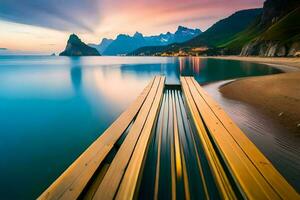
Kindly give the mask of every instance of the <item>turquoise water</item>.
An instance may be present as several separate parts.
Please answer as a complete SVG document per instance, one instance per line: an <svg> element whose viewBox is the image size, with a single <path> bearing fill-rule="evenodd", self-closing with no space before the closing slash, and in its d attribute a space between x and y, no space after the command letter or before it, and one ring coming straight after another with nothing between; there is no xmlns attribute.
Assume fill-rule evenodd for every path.
<svg viewBox="0 0 300 200"><path fill-rule="evenodd" d="M210 82L248 76L253 76L280 73L280 71L265 65L246 63L245 62L195 58L169 58L147 57L90 57L76 58L41 56L0 56L0 150L1 154L0 165L0 199L30 199L35 198L45 189L94 141L139 94L154 75L161 74L166 75L168 84L179 84L179 74L188 75L194 75L200 83Z"/></svg>

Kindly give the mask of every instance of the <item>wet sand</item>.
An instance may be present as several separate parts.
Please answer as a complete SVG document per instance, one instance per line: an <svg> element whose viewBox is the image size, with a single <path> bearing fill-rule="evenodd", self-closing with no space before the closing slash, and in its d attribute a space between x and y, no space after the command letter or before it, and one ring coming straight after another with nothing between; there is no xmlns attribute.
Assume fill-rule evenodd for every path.
<svg viewBox="0 0 300 200"><path fill-rule="evenodd" d="M289 133L300 136L300 72L292 72L290 73L286 73L275 75L271 75L259 77L246 78L237 80L224 85L220 87L220 91L224 97L240 101L245 102L261 110L265 113L270 117L275 120L286 128Z"/></svg>

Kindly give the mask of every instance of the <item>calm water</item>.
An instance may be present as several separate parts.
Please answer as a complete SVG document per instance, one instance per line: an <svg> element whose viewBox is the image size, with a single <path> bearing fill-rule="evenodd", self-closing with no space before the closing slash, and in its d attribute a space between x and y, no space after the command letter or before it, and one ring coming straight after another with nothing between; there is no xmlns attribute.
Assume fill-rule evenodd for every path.
<svg viewBox="0 0 300 200"><path fill-rule="evenodd" d="M210 82L246 76L252 76L279 73L279 70L263 65L234 61L228 61L194 58L165 58L143 57L91 57L77 58L38 56L1 56L0 61L0 150L1 154L0 165L0 199L31 199L36 197L64 171L114 120L138 95L154 75L161 74L165 75L169 84L179 84L179 74L188 75L193 74L200 83Z"/></svg>

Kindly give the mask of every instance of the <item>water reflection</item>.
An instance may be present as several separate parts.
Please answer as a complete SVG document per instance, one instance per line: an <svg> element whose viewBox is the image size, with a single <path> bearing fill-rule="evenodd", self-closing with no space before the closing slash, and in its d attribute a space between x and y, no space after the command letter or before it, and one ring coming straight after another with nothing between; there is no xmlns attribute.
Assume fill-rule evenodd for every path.
<svg viewBox="0 0 300 200"><path fill-rule="evenodd" d="M74 89L77 90L79 89L82 81L82 67L81 58L79 57L73 57L75 58L70 58L70 75L72 83Z"/></svg>
<svg viewBox="0 0 300 200"><path fill-rule="evenodd" d="M179 65L180 73L182 76L193 76L195 74L200 74L200 66L204 66L206 65L205 62L206 59L202 60L201 58L197 57L192 57L186 58L180 57L178 63L179 61Z"/></svg>
<svg viewBox="0 0 300 200"><path fill-rule="evenodd" d="M261 75L270 74L280 73L281 71L277 69L258 64L236 61L227 62L226 60L209 59L196 57L191 57L187 58L179 58L176 64L178 64L180 71L180 75L187 76L194 76L196 80L200 83L204 83L235 78L239 77L252 76L257 76Z"/></svg>
<svg viewBox="0 0 300 200"><path fill-rule="evenodd" d="M72 67L70 71L71 81L72 79L72 84L74 88L74 89L78 90L80 87L82 79L82 68L80 67Z"/></svg>
<svg viewBox="0 0 300 200"><path fill-rule="evenodd" d="M128 57L92 57L76 58L41 56L7 57L0 57L0 151L4 152L0 160L0 190L1 198L8 199L34 199L67 168L81 152L96 139L139 94L154 75L165 75L167 84L179 84L179 75L194 75L200 83L246 76L255 76L281 72L265 65L246 63L235 61L226 61L198 58L194 57L186 58ZM15 191L15 182L23 185Z"/></svg>

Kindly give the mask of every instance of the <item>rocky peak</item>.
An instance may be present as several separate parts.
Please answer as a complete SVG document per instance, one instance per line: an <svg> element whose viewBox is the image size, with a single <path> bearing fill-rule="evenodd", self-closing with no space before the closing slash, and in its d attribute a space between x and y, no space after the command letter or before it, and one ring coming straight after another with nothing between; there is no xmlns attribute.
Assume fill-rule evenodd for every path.
<svg viewBox="0 0 300 200"><path fill-rule="evenodd" d="M175 34L189 34L193 35L202 33L201 32L200 29L192 29L182 26L178 26L177 31L176 30Z"/></svg>
<svg viewBox="0 0 300 200"><path fill-rule="evenodd" d="M82 42L78 36L73 33L73 34L70 35L68 41L69 44L78 44L82 43Z"/></svg>
<svg viewBox="0 0 300 200"><path fill-rule="evenodd" d="M136 32L133 36L133 37L138 38L143 38L143 34L142 34L138 32Z"/></svg>
<svg viewBox="0 0 300 200"><path fill-rule="evenodd" d="M178 26L177 31L176 30L175 34L180 32L184 32L192 29L188 29L187 27L182 26Z"/></svg>
<svg viewBox="0 0 300 200"><path fill-rule="evenodd" d="M71 34L69 37L66 47L64 51L60 53L60 56L97 56L101 55L99 53L96 49L89 46L82 42L78 36L74 34Z"/></svg>
<svg viewBox="0 0 300 200"><path fill-rule="evenodd" d="M103 38L101 42L102 43L104 43L112 41L112 39Z"/></svg>
<svg viewBox="0 0 300 200"><path fill-rule="evenodd" d="M117 40L130 38L130 36L126 34L119 34L116 39Z"/></svg>

